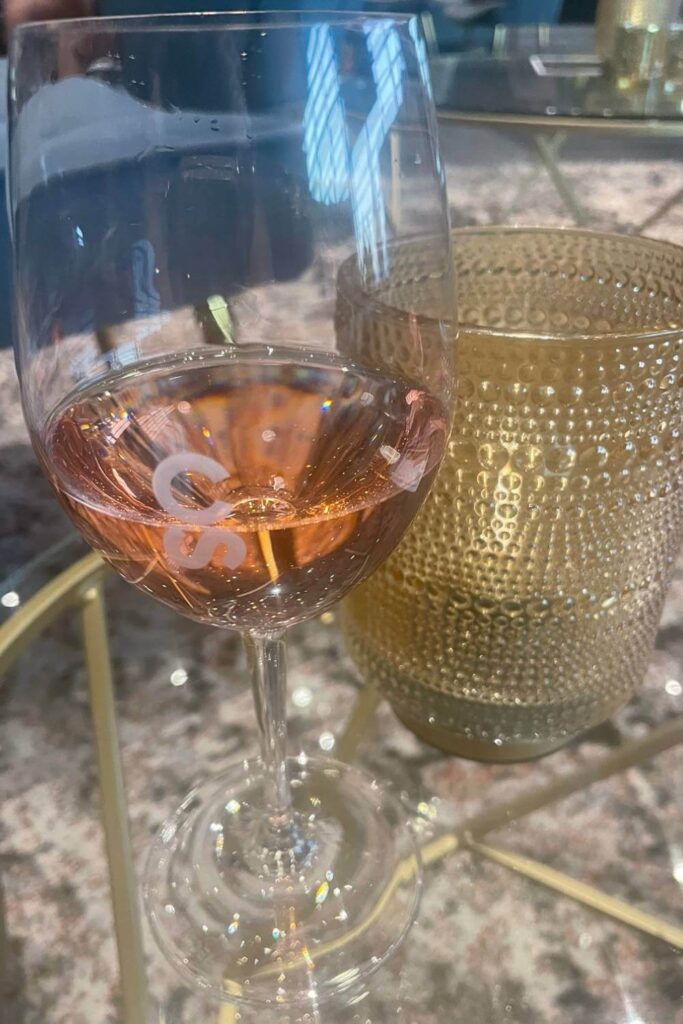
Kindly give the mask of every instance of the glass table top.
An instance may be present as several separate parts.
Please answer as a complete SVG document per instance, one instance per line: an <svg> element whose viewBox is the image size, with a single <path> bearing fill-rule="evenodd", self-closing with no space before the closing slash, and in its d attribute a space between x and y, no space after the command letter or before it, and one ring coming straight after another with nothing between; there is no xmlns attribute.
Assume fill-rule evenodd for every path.
<svg viewBox="0 0 683 1024"><path fill-rule="evenodd" d="M666 29L624 27L617 29L614 59L605 59L596 52L593 29L557 26L545 32L532 28L521 30L488 51L481 48L456 54L432 56L430 65L437 108L442 112L487 115L494 117L536 117L543 118L652 120L677 121L683 113L683 25Z"/></svg>
<svg viewBox="0 0 683 1024"><path fill-rule="evenodd" d="M419 918L401 950L350 1003L330 1002L315 1012L254 1012L202 1001L165 967L146 933L149 1020L177 1024L287 1021L305 1024L437 1024L503 1024L542 1021L546 1024L659 1024L683 1021L683 817L679 800L683 776L683 557L668 600L651 665L640 695L614 719L542 761L515 765L486 765L445 756L415 739L373 693L361 686L340 637L338 612L292 630L289 704L292 752L320 752L350 759L394 786L415 823L425 859L425 885ZM4 894L5 1004L21 1022L123 1021L88 703L78 618L67 612L28 648L0 685L1 886ZM193 783L257 749L255 722L238 636L184 621L110 575L106 587L121 747L136 867L139 872L151 834ZM74 538L64 541L0 589L16 595L2 611L12 618L36 590L83 553L82 544Z"/></svg>

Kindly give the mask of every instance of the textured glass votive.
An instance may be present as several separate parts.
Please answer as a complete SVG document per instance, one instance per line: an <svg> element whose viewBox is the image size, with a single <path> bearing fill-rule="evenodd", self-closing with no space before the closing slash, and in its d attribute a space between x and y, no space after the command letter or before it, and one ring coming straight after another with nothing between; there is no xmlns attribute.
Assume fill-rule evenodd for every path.
<svg viewBox="0 0 683 1024"><path fill-rule="evenodd" d="M368 681L378 681L400 718L420 736L444 750L492 760L514 760L544 753L605 718L628 699L644 675L682 534L683 249L651 240L578 231L492 228L454 232L460 322L456 408L449 450L431 495L395 554L345 602L345 633L353 656Z"/></svg>

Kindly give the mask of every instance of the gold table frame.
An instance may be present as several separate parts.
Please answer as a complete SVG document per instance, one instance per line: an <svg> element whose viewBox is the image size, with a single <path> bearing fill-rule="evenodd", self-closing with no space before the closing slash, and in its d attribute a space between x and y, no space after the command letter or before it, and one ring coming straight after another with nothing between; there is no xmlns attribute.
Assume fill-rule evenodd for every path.
<svg viewBox="0 0 683 1024"><path fill-rule="evenodd" d="M0 677L8 671L30 643L67 610L80 615L100 785L102 817L115 927L125 1024L147 1024L147 983L138 892L129 834L124 783L118 740L104 591L108 567L97 554L90 554L63 571L33 596L0 627ZM596 887L488 841L489 833L563 798L643 762L683 742L683 716L678 716L652 729L644 738L628 741L585 768L562 774L543 786L526 791L504 804L494 805L465 821L457 830L440 835L420 847L425 867L465 850L496 863L612 919L683 951L683 929L659 916L642 911ZM337 757L350 758L382 698L373 687L362 689L337 747ZM226 1004L218 1013L219 1024L230 1024L235 1018L235 1007Z"/></svg>
<svg viewBox="0 0 683 1024"><path fill-rule="evenodd" d="M590 215L584 210L569 179L563 172L559 160L561 148L571 132L582 131L621 135L632 135L650 138L663 137L683 139L683 120L638 119L600 117L462 112L439 107L437 115L439 125L455 124L460 126L501 128L516 131L525 129L530 131L533 151L539 163L520 185L510 208L512 208L519 197L536 179L539 172L545 170L575 226L588 227L591 221ZM671 209L683 199L683 186L665 200L641 222L630 226L629 233L640 234L652 227Z"/></svg>

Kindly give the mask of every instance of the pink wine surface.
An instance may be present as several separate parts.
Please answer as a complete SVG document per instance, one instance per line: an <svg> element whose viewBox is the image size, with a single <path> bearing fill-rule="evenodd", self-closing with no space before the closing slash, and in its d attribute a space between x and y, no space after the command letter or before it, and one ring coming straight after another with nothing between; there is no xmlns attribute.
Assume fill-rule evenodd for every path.
<svg viewBox="0 0 683 1024"><path fill-rule="evenodd" d="M50 421L43 450L48 472L65 506L87 540L125 578L193 619L262 630L287 625L323 610L376 568L398 542L427 491L446 442L446 418L441 403L420 389L330 361L265 360L233 352L144 366L73 397Z"/></svg>

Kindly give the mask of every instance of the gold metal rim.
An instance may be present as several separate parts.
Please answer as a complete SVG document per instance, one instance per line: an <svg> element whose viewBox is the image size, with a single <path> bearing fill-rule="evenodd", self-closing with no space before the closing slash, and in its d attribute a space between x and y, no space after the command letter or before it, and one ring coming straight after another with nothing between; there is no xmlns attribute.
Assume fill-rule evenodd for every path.
<svg viewBox="0 0 683 1024"><path fill-rule="evenodd" d="M66 609L83 604L89 588L102 579L108 568L106 564L98 554L91 553L69 567L44 586L18 610L0 628L0 677L8 670L31 641Z"/></svg>
<svg viewBox="0 0 683 1024"><path fill-rule="evenodd" d="M537 114L503 114L455 112L440 107L437 111L437 120L454 122L472 126L526 127L546 132L552 132L565 129L575 129L593 131L606 131L650 135L679 136L683 134L683 122L676 119L667 120L659 119L635 119L579 116L575 117Z"/></svg>

